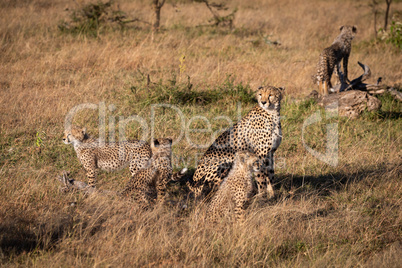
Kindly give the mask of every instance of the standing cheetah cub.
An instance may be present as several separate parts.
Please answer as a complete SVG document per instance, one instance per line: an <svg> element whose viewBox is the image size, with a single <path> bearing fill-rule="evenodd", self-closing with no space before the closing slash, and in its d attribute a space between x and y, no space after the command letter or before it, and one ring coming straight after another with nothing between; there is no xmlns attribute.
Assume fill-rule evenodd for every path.
<svg viewBox="0 0 402 268"><path fill-rule="evenodd" d="M133 177L138 171L146 166L152 154L150 145L143 141L131 141L115 143L102 143L97 139L90 138L85 129L87 128L73 127L69 130L66 130L63 140L64 144L72 144L76 152L78 158L86 171L86 175L88 179L88 186L95 187L96 178L98 169L109 171L117 170L128 166Z"/></svg>
<svg viewBox="0 0 402 268"><path fill-rule="evenodd" d="M227 177L224 179L212 200L208 208L208 219L214 222L218 221L220 217L225 216L230 210L231 205L234 203L234 210L237 220L242 221L244 220L244 210L246 205L255 189L253 181L253 173L259 170L258 167L258 163L259 157L252 153L247 151L236 152L233 166Z"/></svg>
<svg viewBox="0 0 402 268"><path fill-rule="evenodd" d="M171 149L172 141L170 138L161 138L153 141L151 145L152 155L147 168L141 170L134 175L130 180L123 191L122 190L121 195L126 196L132 195L134 199L140 203L145 207L149 206L152 201L157 197L158 201L163 201L165 196L166 186L168 182L172 179L172 167L171 163L172 147Z"/></svg>
<svg viewBox="0 0 402 268"><path fill-rule="evenodd" d="M340 30L341 32L336 38L330 47L324 49L322 53L320 54L319 61L317 65L317 74L313 78L314 82L319 86L319 93L322 95L327 95L332 87L331 81L331 77L335 69L335 71L339 79L342 84L346 82L350 82L348 78L348 60L350 55L351 49L351 43L355 36L357 31L356 26L341 26ZM343 68L344 74L342 75L340 68L340 63L343 58Z"/></svg>

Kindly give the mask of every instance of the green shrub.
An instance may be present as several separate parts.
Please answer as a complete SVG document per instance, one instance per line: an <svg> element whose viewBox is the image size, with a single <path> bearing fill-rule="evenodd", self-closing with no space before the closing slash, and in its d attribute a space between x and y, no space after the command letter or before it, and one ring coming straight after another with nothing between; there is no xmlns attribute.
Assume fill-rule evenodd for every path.
<svg viewBox="0 0 402 268"><path fill-rule="evenodd" d="M142 98L139 102L144 105L148 105L154 103L167 103L181 105L207 105L229 100L234 102L251 103L255 102L254 91L253 93L249 85L243 85L243 82L235 83L235 79L229 74L223 83L213 88L209 88L202 90L199 89L195 90L192 85L189 76L186 82L177 82L176 76L174 73L171 79L166 83L161 80L157 82L147 85L148 89L144 88L146 85L135 86L131 86L130 90L135 94L139 92L148 92L145 99Z"/></svg>
<svg viewBox="0 0 402 268"><path fill-rule="evenodd" d="M125 13L119 10L114 10L112 5L114 1L109 1L104 3L99 1L95 4L91 3L86 5L81 8L71 11L70 17L70 21L61 21L58 26L59 30L63 33L67 33L77 35L82 35L94 37L97 37L102 27L107 25L110 23L115 23L119 24L122 29L128 21L123 20L126 18Z"/></svg>
<svg viewBox="0 0 402 268"><path fill-rule="evenodd" d="M394 15L392 19L392 20L389 32L385 32L383 28L378 31L382 34L381 39L382 41L383 39L386 43L390 43L394 45L400 49L402 49L402 23L397 15Z"/></svg>

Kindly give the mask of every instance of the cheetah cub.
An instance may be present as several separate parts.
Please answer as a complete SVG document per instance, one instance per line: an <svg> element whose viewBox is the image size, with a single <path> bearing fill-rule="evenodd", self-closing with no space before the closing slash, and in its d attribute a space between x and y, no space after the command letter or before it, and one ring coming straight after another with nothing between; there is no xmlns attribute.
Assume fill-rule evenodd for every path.
<svg viewBox="0 0 402 268"><path fill-rule="evenodd" d="M242 221L244 220L244 210L246 205L255 189L253 178L253 173L259 171L258 156L248 151L241 151L236 153L232 170L229 172L228 176L224 179L209 205L207 218L212 222L216 222L223 216L227 215L234 203L234 210L237 220Z"/></svg>
<svg viewBox="0 0 402 268"><path fill-rule="evenodd" d="M319 93L322 95L327 95L332 88L331 77L334 71L335 71L341 83L350 82L348 78L348 60L350 55L351 49L351 44L356 34L357 30L356 26L347 26L341 26L340 30L340 34L336 37L334 41L330 47L325 48L319 57L319 61L317 65L317 73L313 76L313 80L319 87ZM343 58L343 69L344 73L342 75L341 70L340 63Z"/></svg>
<svg viewBox="0 0 402 268"><path fill-rule="evenodd" d="M115 143L102 143L97 139L90 138L86 131L86 128L82 128L75 126L68 130L66 130L63 140L64 144L72 144L76 152L78 159L86 171L86 175L88 179L88 186L95 187L95 183L98 169L109 171L114 171L129 166L131 175L134 176L138 171L146 166L152 154L150 146L148 143L140 140Z"/></svg>
<svg viewBox="0 0 402 268"><path fill-rule="evenodd" d="M156 197L159 202L164 201L167 183L172 179L172 167L171 163L172 147L171 149L172 141L170 138L162 138L160 139L156 139L151 143L152 155L147 168L141 170L134 175L130 180L123 191L120 194L124 196L132 196L134 200L138 202L145 207L148 207Z"/></svg>

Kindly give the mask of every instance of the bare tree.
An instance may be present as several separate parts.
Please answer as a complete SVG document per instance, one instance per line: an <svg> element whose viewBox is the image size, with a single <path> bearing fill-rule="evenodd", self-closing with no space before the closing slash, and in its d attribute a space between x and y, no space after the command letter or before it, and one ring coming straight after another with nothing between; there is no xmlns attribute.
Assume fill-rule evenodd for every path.
<svg viewBox="0 0 402 268"><path fill-rule="evenodd" d="M372 0L372 3L368 5L372 8L372 10L374 17L374 31L375 39L377 39L377 30L376 26L377 22L377 16L379 12L377 6L378 6L378 2L376 0Z"/></svg>
<svg viewBox="0 0 402 268"><path fill-rule="evenodd" d="M161 9L163 6L165 2L165 0L153 0L153 7L155 14L155 18L153 24L153 30L154 32L158 32L160 27L160 17Z"/></svg>
<svg viewBox="0 0 402 268"><path fill-rule="evenodd" d="M387 29L388 21L390 6L392 2L392 0L385 0L387 5L386 11L385 14L384 31L388 30Z"/></svg>
<svg viewBox="0 0 402 268"><path fill-rule="evenodd" d="M217 26L221 25L224 26L228 26L233 29L233 23L237 9L234 9L229 15L223 16L219 15L219 14L216 10L229 10L228 9L224 3L219 4L210 2L207 0L194 0L197 2L205 3L205 4L212 14L213 16L213 22L212 26Z"/></svg>

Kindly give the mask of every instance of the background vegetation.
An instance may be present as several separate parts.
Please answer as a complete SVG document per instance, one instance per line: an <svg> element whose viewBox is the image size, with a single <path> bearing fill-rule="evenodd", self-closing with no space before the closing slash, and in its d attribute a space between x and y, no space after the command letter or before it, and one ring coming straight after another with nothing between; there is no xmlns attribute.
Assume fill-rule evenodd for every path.
<svg viewBox="0 0 402 268"><path fill-rule="evenodd" d="M371 1L287 1L227 1L228 10L218 10L223 17L235 11L233 26L209 27L212 15L204 3L184 1L166 2L162 9L160 31L154 34L151 27L153 13L149 1L116 1L107 7L111 10L96 19L86 28L75 28L81 20L72 20L72 14L86 6L88 1L2 0L0 7L0 264L11 266L184 266L344 266L399 267L402 254L401 105L389 96L382 96L382 111L364 114L360 119L330 118L311 101L302 100L315 87L311 80L319 54L335 38L342 24L356 25L358 30L349 62L350 78L360 75L359 61L369 65L375 78L383 76L383 82L400 90L402 79L400 46L374 39ZM283 103L283 141L276 155L276 198L268 201L256 200L251 205L244 225L233 224L229 219L213 226L204 222L205 208L187 201L188 209L182 209L187 197L186 187L179 183L170 184L168 205L141 212L128 200L96 195L86 197L79 193L61 194L55 177L67 169L75 179L84 180L84 173L76 158L73 148L61 143L66 113L75 105L86 103L105 105L108 131L113 120L118 127L121 119L138 114L151 126L151 108L154 103L171 103L182 110L187 128L204 130L209 125L202 119L189 121L195 116L205 117L211 123L209 132L190 132L174 145L174 163L176 169L186 166L193 169L204 148L194 148L190 142L206 146L212 142L212 133L221 131L230 124L217 116L227 116L235 122L255 105L252 91L262 84L286 87L287 94ZM306 128L303 137L309 147L324 153L326 144L326 123L339 124L339 163L335 168L318 160L307 152L302 143L303 121L319 110L324 120ZM173 109L159 107L155 112L155 136L180 137L181 119ZM98 186L102 189L122 189L129 177L128 170L115 173L100 173ZM93 135L98 136L99 111L86 109L73 119L76 124L85 125ZM142 126L133 121L126 129L126 137L138 138ZM390 18L402 11L401 1L394 1L391 6Z"/></svg>

